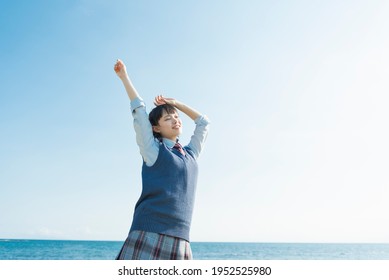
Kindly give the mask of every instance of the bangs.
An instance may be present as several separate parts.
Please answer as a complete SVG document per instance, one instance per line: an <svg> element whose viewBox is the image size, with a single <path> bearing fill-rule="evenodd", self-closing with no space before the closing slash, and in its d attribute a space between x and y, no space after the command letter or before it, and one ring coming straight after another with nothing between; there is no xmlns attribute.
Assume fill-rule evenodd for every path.
<svg viewBox="0 0 389 280"><path fill-rule="evenodd" d="M173 114L177 112L176 108L173 106L169 104L165 104L155 107L149 114L149 120L152 126L154 126L158 125L158 122L165 113L168 114Z"/></svg>

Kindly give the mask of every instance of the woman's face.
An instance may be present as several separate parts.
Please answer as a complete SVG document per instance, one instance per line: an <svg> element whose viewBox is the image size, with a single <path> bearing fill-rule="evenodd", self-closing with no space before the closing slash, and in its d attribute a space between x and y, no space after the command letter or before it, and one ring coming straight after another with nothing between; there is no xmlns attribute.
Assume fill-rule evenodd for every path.
<svg viewBox="0 0 389 280"><path fill-rule="evenodd" d="M153 130L156 132L160 133L162 137L175 141L176 141L177 137L182 133L182 123L177 112L174 112L170 114L165 111L162 116L159 120L157 126L153 126Z"/></svg>

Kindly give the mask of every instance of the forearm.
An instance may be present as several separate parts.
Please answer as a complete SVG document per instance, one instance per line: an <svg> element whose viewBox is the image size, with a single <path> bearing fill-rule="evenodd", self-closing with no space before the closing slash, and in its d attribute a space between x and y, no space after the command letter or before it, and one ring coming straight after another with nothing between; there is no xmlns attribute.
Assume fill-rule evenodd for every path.
<svg viewBox="0 0 389 280"><path fill-rule="evenodd" d="M129 97L131 101L138 97L139 97L139 95L136 90L128 76L127 75L122 78L121 79L122 82L124 86L128 96Z"/></svg>
<svg viewBox="0 0 389 280"><path fill-rule="evenodd" d="M174 104L175 107L179 110L184 113L194 121L197 118L202 114L200 113L194 109L181 102L176 100Z"/></svg>

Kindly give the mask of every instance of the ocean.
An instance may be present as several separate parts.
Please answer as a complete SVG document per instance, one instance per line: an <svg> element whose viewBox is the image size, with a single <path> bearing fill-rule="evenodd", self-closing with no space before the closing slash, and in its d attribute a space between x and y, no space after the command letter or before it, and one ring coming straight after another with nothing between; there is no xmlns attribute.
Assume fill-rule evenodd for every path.
<svg viewBox="0 0 389 280"><path fill-rule="evenodd" d="M314 243L240 243L218 242L192 242L191 245L194 259L201 260L389 260L389 244L366 244ZM82 241L60 240L24 240L0 239L0 260L114 260L123 243L118 241Z"/></svg>

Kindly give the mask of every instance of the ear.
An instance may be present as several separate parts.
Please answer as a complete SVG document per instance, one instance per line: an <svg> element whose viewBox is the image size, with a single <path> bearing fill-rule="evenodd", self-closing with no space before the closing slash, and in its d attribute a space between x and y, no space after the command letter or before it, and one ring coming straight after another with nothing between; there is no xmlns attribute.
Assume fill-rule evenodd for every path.
<svg viewBox="0 0 389 280"><path fill-rule="evenodd" d="M160 127L158 126L152 126L153 131L157 133L160 133Z"/></svg>

